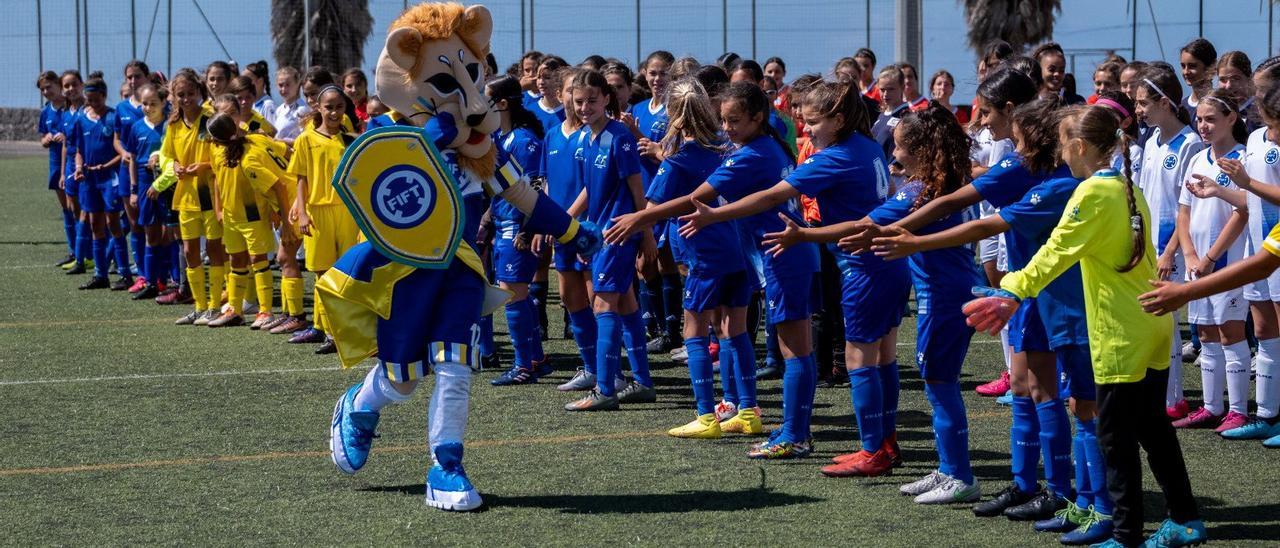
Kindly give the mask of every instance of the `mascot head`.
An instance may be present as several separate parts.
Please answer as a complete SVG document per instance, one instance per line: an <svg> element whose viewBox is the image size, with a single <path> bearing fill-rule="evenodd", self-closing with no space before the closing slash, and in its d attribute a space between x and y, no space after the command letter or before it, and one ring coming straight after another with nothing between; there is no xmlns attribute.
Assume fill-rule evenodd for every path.
<svg viewBox="0 0 1280 548"><path fill-rule="evenodd" d="M446 148L455 149L462 167L477 174L492 174L496 149L490 135L499 128L499 119L483 92L493 24L490 12L483 6L464 7L457 3L424 3L410 8L392 23L376 69L376 91L383 103L411 118L417 126L440 113L450 113L458 129L457 137Z"/></svg>

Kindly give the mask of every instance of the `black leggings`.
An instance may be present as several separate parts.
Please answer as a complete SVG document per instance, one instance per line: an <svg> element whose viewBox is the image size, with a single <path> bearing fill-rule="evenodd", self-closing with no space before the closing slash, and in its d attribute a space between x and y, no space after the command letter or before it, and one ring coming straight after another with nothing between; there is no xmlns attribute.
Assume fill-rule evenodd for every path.
<svg viewBox="0 0 1280 548"><path fill-rule="evenodd" d="M1146 451L1148 464L1164 495L1170 519L1179 523L1199 519L1199 512L1191 488L1177 435L1165 413L1165 396L1169 370L1148 370L1143 380L1131 383L1098 384L1098 432L1107 467L1107 488L1115 503L1113 518L1115 525L1114 538L1128 546L1142 542L1144 521L1143 510L1142 468L1139 446Z"/></svg>

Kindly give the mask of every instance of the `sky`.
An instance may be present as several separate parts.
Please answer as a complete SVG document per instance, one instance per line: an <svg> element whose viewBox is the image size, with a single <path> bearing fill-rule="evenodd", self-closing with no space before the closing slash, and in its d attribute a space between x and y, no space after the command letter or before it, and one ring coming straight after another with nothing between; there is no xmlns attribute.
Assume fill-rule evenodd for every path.
<svg viewBox="0 0 1280 548"><path fill-rule="evenodd" d="M504 68L526 48L555 53L575 62L594 52L636 63L638 25L640 53L662 49L710 62L727 48L747 58L783 57L791 78L807 72L828 72L835 61L869 44L882 64L893 60L894 0L702 0L640 0L638 21L635 0L493 0L484 3L494 15L493 51ZM5 14L24 24L0 28L0 50L6 53L4 66L20 76L0 87L0 107L36 107L40 101L33 79L41 69L59 70L77 67L105 72L109 86L119 86L123 64L136 55L157 69L171 73L179 67L204 67L210 60L231 58L243 64L265 58L272 68L269 0L90 0L87 46L82 42L77 64L75 0L4 0ZM1098 50L1112 49L1132 60L1130 0L1063 0L1053 36L1067 51L1083 93L1087 95L1092 69L1103 56ZM962 2L958 0L924 0L922 76L944 68L957 76L956 102L973 96L975 53L967 48ZM1272 23L1273 38L1268 36L1268 6L1265 0L1206 0L1202 33L1222 52L1239 48L1257 64L1280 44L1280 29ZM1180 46L1200 34L1200 0L1137 0L1138 20L1136 59L1176 62ZM375 64L388 25L402 10L405 0L369 0L374 29L364 47L366 69ZM168 22L168 5L172 4L172 50ZM197 1L209 19L207 26L197 10ZM41 25L35 25L39 4ZM868 1L871 15L868 35Z"/></svg>

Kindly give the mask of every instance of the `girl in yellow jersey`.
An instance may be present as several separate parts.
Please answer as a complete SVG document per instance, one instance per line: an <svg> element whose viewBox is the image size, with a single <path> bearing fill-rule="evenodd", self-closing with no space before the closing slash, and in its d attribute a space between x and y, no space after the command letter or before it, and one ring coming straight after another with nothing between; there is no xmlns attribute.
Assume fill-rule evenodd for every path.
<svg viewBox="0 0 1280 548"><path fill-rule="evenodd" d="M1147 545L1182 546L1206 542L1207 534L1193 496L1178 439L1164 411L1172 330L1168 320L1144 314L1138 299L1156 277L1154 248L1148 235L1150 216L1144 197L1125 176L1110 167L1114 153L1127 151L1129 141L1109 108L1098 105L1068 110L1059 125L1060 155L1075 177L1088 178L1076 188L1051 236L1023 269L1008 274L1000 281L1000 289L976 288L975 293L986 296L965 305L970 325L994 335L998 332L1024 298L1036 296L1047 284L1076 263L1080 263L1094 378L1097 384L1098 426L1099 440L1106 458L1108 488L1115 500L1113 537L1108 542L1094 546L1135 546L1142 541L1144 518L1140 446L1145 450L1153 474L1164 493L1169 515Z"/></svg>
<svg viewBox="0 0 1280 548"><path fill-rule="evenodd" d="M235 75L228 63L221 61L213 61L208 65L204 74L204 86L206 100L201 104L206 113L213 114L213 100L228 92L232 79Z"/></svg>
<svg viewBox="0 0 1280 548"><path fill-rule="evenodd" d="M229 87L228 92L235 96L239 106L238 113L235 118L241 128L247 133L258 133L271 137L275 137L277 130L263 115L254 110L253 106L257 98L257 89L251 77L240 76L233 79Z"/></svg>
<svg viewBox="0 0 1280 548"><path fill-rule="evenodd" d="M321 276L349 248L358 242L359 229L330 183L345 149L354 140L353 136L343 131L343 121L351 107L350 101L336 85L330 84L319 90L316 96L317 110L313 115L311 126L294 141L294 151L287 171L296 176L298 192L289 219L294 222L303 236L307 269ZM318 299L315 301L314 326L298 333L288 341L292 343L319 342L325 343L316 353L329 353L335 351L332 339L327 337L327 319Z"/></svg>
<svg viewBox="0 0 1280 548"><path fill-rule="evenodd" d="M226 257L222 242L222 226L215 213L211 185L211 143L207 134L207 113L201 108L204 101L203 88L192 72L179 71L172 80L170 94L174 108L161 147L161 155L172 160L178 180L174 188L172 207L178 214L179 231L187 264L186 273L195 309L175 322L180 325L205 325L216 317L226 277ZM201 238L205 238L205 250L210 262L207 278L201 255Z"/></svg>
<svg viewBox="0 0 1280 548"><path fill-rule="evenodd" d="M328 70L318 67L312 67L304 76L301 87L303 97L313 115L319 110L318 97L320 91L328 86L337 86L334 77ZM354 105L348 98L347 106L341 121L342 130L349 133L358 133L364 130L359 122ZM316 125L316 116L308 116L302 123L304 129L314 129Z"/></svg>

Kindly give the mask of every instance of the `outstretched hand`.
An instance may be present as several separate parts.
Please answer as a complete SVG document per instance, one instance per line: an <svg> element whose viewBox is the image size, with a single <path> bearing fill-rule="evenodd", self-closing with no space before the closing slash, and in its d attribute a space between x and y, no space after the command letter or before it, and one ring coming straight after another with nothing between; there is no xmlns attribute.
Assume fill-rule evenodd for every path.
<svg viewBox="0 0 1280 548"><path fill-rule="evenodd" d="M908 231L904 228L895 226L880 228L881 235L872 239L872 249L876 255L887 260L901 259L920 251L919 238Z"/></svg>
<svg viewBox="0 0 1280 548"><path fill-rule="evenodd" d="M977 330L995 337L1009 321L1020 305L1020 299L1009 291L992 287L976 286L972 290L973 295L979 297L965 304L962 309L967 316L966 323Z"/></svg>
<svg viewBox="0 0 1280 548"><path fill-rule="evenodd" d="M764 234L763 245L767 248L766 252L771 256L776 257L790 247L803 242L802 228L793 220L783 213L778 213L778 216L785 224L783 231Z"/></svg>
<svg viewBox="0 0 1280 548"><path fill-rule="evenodd" d="M685 222L679 229L679 235L685 238L690 238L697 234L701 229L717 222L715 209L700 201L695 198L691 197L689 199L695 208L694 212L679 217L679 220Z"/></svg>
<svg viewBox="0 0 1280 548"><path fill-rule="evenodd" d="M1167 281L1154 281L1149 281L1154 289L1139 296L1138 300L1145 312L1159 316L1165 315L1178 310L1190 300L1184 291L1185 285Z"/></svg>
<svg viewBox="0 0 1280 548"><path fill-rule="evenodd" d="M841 238L838 242L838 246L847 253L856 254L864 253L870 250L873 243L873 239L883 234L883 228L868 220L855 222L856 228L852 233Z"/></svg>
<svg viewBox="0 0 1280 548"><path fill-rule="evenodd" d="M603 235L605 243L612 245L620 245L630 237L649 224L641 225L639 212L625 214L612 218L610 226L604 230Z"/></svg>

